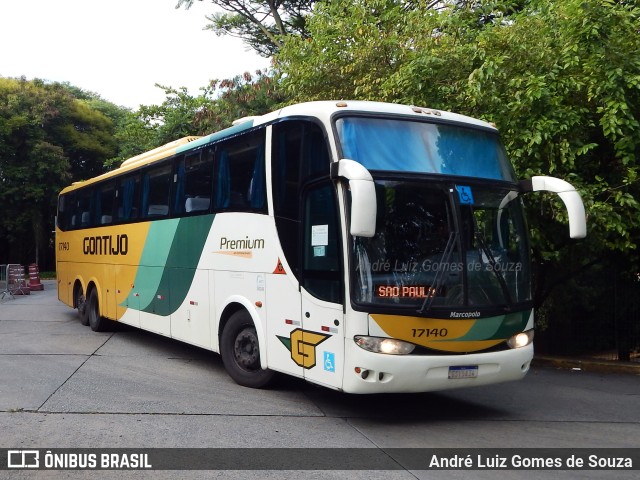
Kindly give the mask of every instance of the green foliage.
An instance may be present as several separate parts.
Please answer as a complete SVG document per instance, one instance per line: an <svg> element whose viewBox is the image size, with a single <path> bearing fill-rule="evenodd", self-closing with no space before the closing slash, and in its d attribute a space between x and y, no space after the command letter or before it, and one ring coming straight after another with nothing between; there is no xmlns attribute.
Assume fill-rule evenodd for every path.
<svg viewBox="0 0 640 480"><path fill-rule="evenodd" d="M473 66L474 40L484 26L498 22L518 9L517 2L457 2L378 0L356 0L352 2L322 2L317 4L307 23L310 38L290 36L286 38L280 52L275 56L276 65L284 74L282 86L291 102L330 98L345 98L428 104L432 107L450 107L461 93Z"/></svg>
<svg viewBox="0 0 640 480"><path fill-rule="evenodd" d="M149 123L145 123L141 117L140 111L135 112L127 111L122 115L117 117L114 138L118 145L118 155L106 160L105 165L109 169L118 167L123 161L134 156L158 146L156 138L156 126Z"/></svg>
<svg viewBox="0 0 640 480"><path fill-rule="evenodd" d="M214 80L209 84L210 96L216 99L201 110L196 118L200 131L207 132L217 131L230 126L234 120L248 116L265 114L276 109L284 100L273 74L263 70L258 70L253 74L246 72L233 78L220 81Z"/></svg>
<svg viewBox="0 0 640 480"><path fill-rule="evenodd" d="M94 94L83 92L67 84L47 83L40 80L27 81L23 79L0 78L0 203L4 213L0 218L0 263L34 261L47 243L48 234L53 228L52 221L54 216L57 193L72 181L91 177L102 172L105 160L116 153L116 144L113 138L114 128L112 120L90 105L100 100Z"/></svg>
<svg viewBox="0 0 640 480"><path fill-rule="evenodd" d="M263 114L274 109L282 100L275 92L273 76L259 70L254 76L249 73L222 81L214 81L197 96L190 95L186 89L165 87L166 99L161 105L141 106L138 111L133 112L105 101L97 95L66 84L0 78L0 203L7 214L0 216L0 263L16 262L27 263L46 253L48 257L40 259L50 267L53 261L53 252L47 248L52 230L57 196L60 190L74 181L90 178L119 165L123 160L186 135L204 135L230 126L232 121L242 116Z"/></svg>
<svg viewBox="0 0 640 480"><path fill-rule="evenodd" d="M141 106L137 113L147 128L154 130L153 142L156 146L164 144L182 137L198 134L198 130L194 124L194 120L198 113L210 100L207 92L195 97L189 94L187 89L183 87L179 89L157 85L165 91L166 99L161 105Z"/></svg>
<svg viewBox="0 0 640 480"><path fill-rule="evenodd" d="M418 36L406 33L411 27L408 22L409 14L401 3L391 0L356 0L352 2L323 2L317 4L313 15L306 19L311 38L293 36L287 37L276 59L276 65L285 75L282 81L282 87L291 102L333 98L347 98L389 100L388 89L384 87L389 78L422 43L428 34Z"/></svg>
<svg viewBox="0 0 640 480"><path fill-rule="evenodd" d="M615 262L609 252L633 253L631 257L610 265L623 275L631 276L640 269L638 256L634 253L640 238L640 214L637 158L640 152L640 73L639 10L635 3L606 0L550 0L474 2L445 2L377 0L356 0L347 4L340 2L320 2L307 22L312 39L288 37L275 61L283 77L282 85L291 101L336 98L373 99L435 107L479 117L497 124L520 177L543 174L554 175L572 182L582 193L588 213L589 238L582 242L568 241L565 210L556 196L538 194L527 196L537 270L536 300L539 305L555 287L596 262Z"/></svg>
<svg viewBox="0 0 640 480"><path fill-rule="evenodd" d="M177 89L169 87L160 86L165 92L167 99L160 105L141 106L137 112L129 112L118 127L115 136L120 145L120 155L107 161L110 166L117 166L125 159L182 137L193 135L205 135L229 127L234 120L245 116L265 114L274 109L283 100L276 91L274 77L265 71L258 70L254 76L248 72L230 79L214 80L196 96L190 94L186 88Z"/></svg>
<svg viewBox="0 0 640 480"><path fill-rule="evenodd" d="M609 252L634 252L640 239L640 187L638 183L638 155L640 151L640 63L638 35L640 24L640 10L628 4L610 1L563 0L551 2L532 2L529 9L512 18L512 23L489 27L478 36L476 56L479 66L471 72L463 101L469 107L468 112L494 121L501 130L507 147L519 173L525 177L542 172L565 178L582 192L588 212L589 238L582 244L559 242L567 230L557 225L549 225L549 217L566 222L565 210L554 196L531 197L530 212L535 242L534 258L539 266L538 279L545 282L538 292L539 303L557 286L567 280L566 271L579 270L582 266L604 261L622 274L631 276L640 269L637 256L615 262Z"/></svg>

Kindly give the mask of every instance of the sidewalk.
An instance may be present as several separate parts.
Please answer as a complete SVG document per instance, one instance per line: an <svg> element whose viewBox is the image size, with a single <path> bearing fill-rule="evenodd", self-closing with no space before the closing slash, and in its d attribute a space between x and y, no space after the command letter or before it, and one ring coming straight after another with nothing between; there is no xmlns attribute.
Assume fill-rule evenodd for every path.
<svg viewBox="0 0 640 480"><path fill-rule="evenodd" d="M535 355L533 362L533 366L554 368L568 370L578 370L591 372L610 373L618 373L640 375L640 363L634 362L610 361L585 358L580 358L560 357L545 355Z"/></svg>

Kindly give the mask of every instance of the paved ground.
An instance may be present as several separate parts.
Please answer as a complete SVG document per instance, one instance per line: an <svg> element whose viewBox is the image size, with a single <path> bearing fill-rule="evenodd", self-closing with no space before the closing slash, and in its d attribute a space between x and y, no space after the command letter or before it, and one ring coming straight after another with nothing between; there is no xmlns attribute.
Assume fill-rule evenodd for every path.
<svg viewBox="0 0 640 480"><path fill-rule="evenodd" d="M640 378L635 374L597 373L537 367L522 382L472 389L429 394L357 396L341 394L289 378L270 390L253 390L238 386L228 378L217 355L155 335L121 326L112 332L96 333L80 325L75 312L56 300L55 282L47 281L45 291L0 302L0 448L81 448L208 447L403 448L487 448L491 447L640 448ZM541 478L636 478L638 472L611 472L581 471L576 477L564 472L411 472L407 471L367 472L321 471L287 472L154 472L126 472L133 478L266 478L497 478ZM14 472L0 471L0 478L28 478L37 473L38 478L84 478L88 472ZM121 477L122 472L92 472L102 478Z"/></svg>

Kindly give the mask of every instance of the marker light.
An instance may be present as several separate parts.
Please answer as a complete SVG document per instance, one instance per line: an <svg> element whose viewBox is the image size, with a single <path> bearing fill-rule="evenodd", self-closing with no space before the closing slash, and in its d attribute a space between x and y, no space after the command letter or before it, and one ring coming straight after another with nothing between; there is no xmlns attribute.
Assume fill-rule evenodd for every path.
<svg viewBox="0 0 640 480"><path fill-rule="evenodd" d="M395 355L404 355L409 354L414 350L415 345L397 339L361 336L357 336L353 338L357 345L365 350L375 353L379 353Z"/></svg>
<svg viewBox="0 0 640 480"><path fill-rule="evenodd" d="M534 330L532 329L525 332L518 333L507 340L508 346L513 349L520 348L524 347L528 345L533 342L534 336Z"/></svg>

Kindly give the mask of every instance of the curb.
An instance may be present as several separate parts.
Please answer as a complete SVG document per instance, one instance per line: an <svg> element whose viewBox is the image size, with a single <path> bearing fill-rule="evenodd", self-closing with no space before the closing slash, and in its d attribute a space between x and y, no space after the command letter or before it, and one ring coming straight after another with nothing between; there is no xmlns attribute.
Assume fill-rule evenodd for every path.
<svg viewBox="0 0 640 480"><path fill-rule="evenodd" d="M640 375L640 363L630 362L612 361L598 360L583 358L572 358L544 356L535 356L531 365L538 367L551 367L559 369L572 370L577 370L589 372L610 373L620 373L625 374Z"/></svg>

